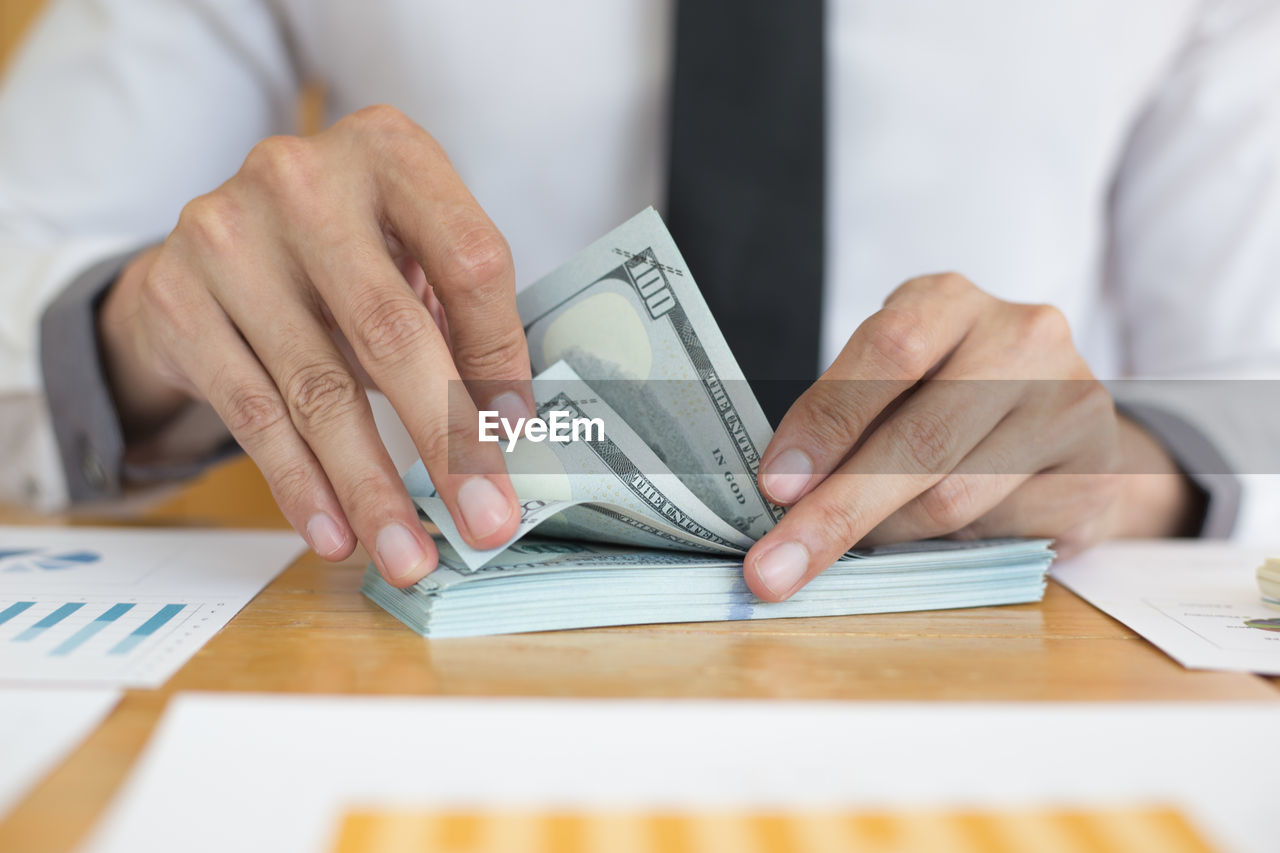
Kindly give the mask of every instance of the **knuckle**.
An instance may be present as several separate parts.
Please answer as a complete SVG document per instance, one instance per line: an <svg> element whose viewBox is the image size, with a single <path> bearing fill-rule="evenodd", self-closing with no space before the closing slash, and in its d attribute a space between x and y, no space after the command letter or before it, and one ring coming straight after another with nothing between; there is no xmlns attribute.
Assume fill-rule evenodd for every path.
<svg viewBox="0 0 1280 853"><path fill-rule="evenodd" d="M1064 380L1054 384L1062 387L1061 396L1054 401L1052 422L1047 426L1044 438L1047 445L1074 449L1078 462L1099 470L1109 470L1112 465L1118 465L1119 449L1118 431L1119 425L1113 398L1102 383L1092 380Z"/></svg>
<svg viewBox="0 0 1280 853"><path fill-rule="evenodd" d="M381 162L383 167L391 166L393 172L417 173L432 170L449 164L449 159L440 143L429 133L397 108L386 104L376 104L356 111L341 119L335 126L335 131L345 136L354 147Z"/></svg>
<svg viewBox="0 0 1280 853"><path fill-rule="evenodd" d="M1080 431L1090 431L1096 434L1103 430L1114 431L1117 423L1114 400L1103 384L1095 380L1066 380L1071 398L1067 406L1068 412L1064 420Z"/></svg>
<svg viewBox="0 0 1280 853"><path fill-rule="evenodd" d="M1063 313L1054 306L1046 304L1022 306L1016 332L1018 343L1025 348L1042 348L1069 342L1071 337L1068 321Z"/></svg>
<svg viewBox="0 0 1280 853"><path fill-rule="evenodd" d="M828 542L836 544L843 549L847 549L863 538L872 527L859 511L852 500L827 499L812 508L817 530L821 530L823 538Z"/></svg>
<svg viewBox="0 0 1280 853"><path fill-rule="evenodd" d="M386 103L379 103L356 110L343 120L342 124L348 124L359 133L370 132L378 134L387 133L400 133L419 130L418 125L400 110Z"/></svg>
<svg viewBox="0 0 1280 853"><path fill-rule="evenodd" d="M475 379L491 379L510 374L515 375L527 368L527 350L524 336L519 328L491 332L480 340L474 340L470 337L455 342L454 349L455 360L461 377L465 382Z"/></svg>
<svg viewBox="0 0 1280 853"><path fill-rule="evenodd" d="M418 346L434 327L434 322L422 304L408 295L387 297L378 294L368 297L356 306L352 318L355 332L370 366L375 368L395 363Z"/></svg>
<svg viewBox="0 0 1280 853"><path fill-rule="evenodd" d="M443 286L465 293L474 300L489 301L501 297L509 283L514 269L510 250L504 237L492 223L471 221L456 227L449 241L451 248L443 257L441 273Z"/></svg>
<svg viewBox="0 0 1280 853"><path fill-rule="evenodd" d="M266 474L270 488L278 504L283 508L305 505L315 490L316 483L312 469L306 463L291 461Z"/></svg>
<svg viewBox="0 0 1280 853"><path fill-rule="evenodd" d="M1099 381L1091 379L1081 382L1072 382L1081 386L1075 406L1087 421L1112 422L1115 416L1115 401L1105 386Z"/></svg>
<svg viewBox="0 0 1280 853"><path fill-rule="evenodd" d="M415 435L415 444L421 453L423 461L427 464L428 469L440 472L442 464L447 465L452 456L451 449L458 446L456 442L472 437L469 430L464 430L464 425L458 424L437 423L427 428L420 437Z"/></svg>
<svg viewBox="0 0 1280 853"><path fill-rule="evenodd" d="M193 289L179 264L172 262L163 251L147 274L140 287L139 300L147 311L161 318L167 328L185 329L190 323L189 318L193 312Z"/></svg>
<svg viewBox="0 0 1280 853"><path fill-rule="evenodd" d="M243 443L252 444L280 425L287 417L287 412L274 390L257 384L243 384L232 387L227 396L224 421L234 436Z"/></svg>
<svg viewBox="0 0 1280 853"><path fill-rule="evenodd" d="M908 459L918 470L931 473L944 473L943 468L949 457L953 443L951 429L945 418L933 411L924 410L913 413L905 419L900 429L901 446Z"/></svg>
<svg viewBox="0 0 1280 853"><path fill-rule="evenodd" d="M947 271L926 277L927 285L931 291L946 297L957 297L967 293L975 287L965 275L952 271Z"/></svg>
<svg viewBox="0 0 1280 853"><path fill-rule="evenodd" d="M923 324L915 312L903 309L885 308L873 315L866 323L867 347L873 357L887 366L897 375L893 378L917 378L929 370L930 341Z"/></svg>
<svg viewBox="0 0 1280 853"><path fill-rule="evenodd" d="M392 482L375 466L370 466L352 474L350 478L335 484L338 490L340 502L349 519L357 529L375 527L381 524L385 518L398 505Z"/></svg>
<svg viewBox="0 0 1280 853"><path fill-rule="evenodd" d="M852 408L846 395L840 393L839 383L818 382L806 392L805 407L800 427L816 446L836 450L843 450L853 445L861 435L863 426L856 409Z"/></svg>
<svg viewBox="0 0 1280 853"><path fill-rule="evenodd" d="M300 369L289 383L287 393L288 404L301 430L305 433L310 433L331 420L350 414L358 407L363 396L361 388L350 372L343 366L335 364L323 364Z"/></svg>
<svg viewBox="0 0 1280 853"><path fill-rule="evenodd" d="M961 530L972 520L974 500L969 484L962 476L951 475L945 477L921 494L917 499L921 511L938 534L955 532Z"/></svg>
<svg viewBox="0 0 1280 853"><path fill-rule="evenodd" d="M444 446L442 451L436 447L437 452L444 452L457 470L469 470L474 466L464 465L466 459L471 455L472 449L476 447L476 435L473 423L470 419L450 419L443 428L435 430L435 435L439 437Z"/></svg>
<svg viewBox="0 0 1280 853"><path fill-rule="evenodd" d="M225 193L217 191L198 197L187 203L180 213L177 229L183 241L199 251L217 255L228 255L235 251L240 241L239 227L241 212L238 205Z"/></svg>
<svg viewBox="0 0 1280 853"><path fill-rule="evenodd" d="M459 474L489 473L489 466L481 457L476 455L477 445L473 418L443 418L426 425L420 434L415 433L414 441L424 463L433 476L445 476Z"/></svg>
<svg viewBox="0 0 1280 853"><path fill-rule="evenodd" d="M884 304L890 304L906 296L927 297L954 297L963 295L976 288L966 276L952 271L948 271L918 277L907 280L894 289L886 299Z"/></svg>
<svg viewBox="0 0 1280 853"><path fill-rule="evenodd" d="M243 173L272 192L279 195L290 195L315 184L318 176L313 143L299 137L280 135L267 138L254 145L245 161Z"/></svg>

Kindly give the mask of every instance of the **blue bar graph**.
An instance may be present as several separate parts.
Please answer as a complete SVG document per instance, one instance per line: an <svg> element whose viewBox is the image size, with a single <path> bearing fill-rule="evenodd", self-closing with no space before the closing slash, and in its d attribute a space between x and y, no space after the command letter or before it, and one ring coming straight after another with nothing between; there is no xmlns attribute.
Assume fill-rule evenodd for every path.
<svg viewBox="0 0 1280 853"><path fill-rule="evenodd" d="M19 601L0 611L0 623L1 625L24 612L35 604L35 602L27 601Z"/></svg>
<svg viewBox="0 0 1280 853"><path fill-rule="evenodd" d="M84 602L77 603L65 603L23 631L15 637L15 641L26 642L33 640L39 636L46 630L60 622L83 607Z"/></svg>
<svg viewBox="0 0 1280 853"><path fill-rule="evenodd" d="M54 656L64 656L68 655L102 630L109 624L115 621L135 606L131 603L117 603L83 626L76 633L53 649L50 654Z"/></svg>
<svg viewBox="0 0 1280 853"><path fill-rule="evenodd" d="M182 604L166 604L145 622L111 648L107 654L111 655L123 655L128 653L168 622L186 606Z"/></svg>

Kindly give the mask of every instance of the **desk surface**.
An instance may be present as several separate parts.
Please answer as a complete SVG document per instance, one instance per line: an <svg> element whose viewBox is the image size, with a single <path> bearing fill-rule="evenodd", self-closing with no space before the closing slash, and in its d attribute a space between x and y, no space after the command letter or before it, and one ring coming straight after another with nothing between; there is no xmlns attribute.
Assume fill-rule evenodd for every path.
<svg viewBox="0 0 1280 853"><path fill-rule="evenodd" d="M186 690L428 695L602 697L760 697L891 700L1280 700L1276 683L1248 674L1187 671L1131 631L1052 583L1042 604L902 614L615 628L426 642L358 593L363 557L332 566L308 554L284 572L160 690L131 690L103 725L0 824L0 851L71 851L124 778L173 693ZM285 526L257 472L244 460L215 472L147 514L149 524L237 527ZM17 512L0 510L0 523L49 523ZM54 523L103 523L103 519L58 519Z"/></svg>

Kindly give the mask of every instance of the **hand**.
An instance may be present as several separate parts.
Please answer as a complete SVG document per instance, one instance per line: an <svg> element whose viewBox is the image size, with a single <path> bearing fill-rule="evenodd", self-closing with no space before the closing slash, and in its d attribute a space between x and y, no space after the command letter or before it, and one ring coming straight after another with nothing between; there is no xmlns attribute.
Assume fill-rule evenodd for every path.
<svg viewBox="0 0 1280 853"><path fill-rule="evenodd" d="M1051 306L1008 303L986 294L957 274L918 277L895 290L881 310L858 327L831 368L792 405L762 458L760 484L768 499L792 509L747 555L744 571L747 583L759 598L775 602L789 597L852 546L937 537L1033 536L1054 538L1060 554L1074 553L1104 537L1122 535L1168 536L1188 526L1194 513L1194 490L1157 443L1134 424L1117 417L1112 399L1075 350L1065 318Z"/></svg>
<svg viewBox="0 0 1280 853"><path fill-rule="evenodd" d="M256 145L237 174L216 190L189 203L163 245L137 258L111 289L98 316L107 370L128 438L140 440L162 429L194 399L208 402L262 471L286 517L320 555L334 561L349 556L359 538L389 582L406 587L436 567L437 555L378 435L361 380L367 373L394 405L466 540L478 548L497 546L514 534L520 512L498 448L476 441L476 400L511 417L531 414L529 359L515 304L513 263L505 240L466 188L435 139L398 112L386 106L357 111L314 138L272 137Z"/></svg>

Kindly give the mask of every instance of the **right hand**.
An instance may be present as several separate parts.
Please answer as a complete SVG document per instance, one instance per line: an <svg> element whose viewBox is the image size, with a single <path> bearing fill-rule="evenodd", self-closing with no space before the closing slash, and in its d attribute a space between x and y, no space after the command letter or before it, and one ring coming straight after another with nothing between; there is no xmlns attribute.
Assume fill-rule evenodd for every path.
<svg viewBox="0 0 1280 853"><path fill-rule="evenodd" d="M497 445L477 442L475 400L510 417L532 414L529 359L515 303L513 264L506 241L471 195L435 139L400 113L386 106L359 110L313 138L273 137L256 145L237 174L213 192L189 202L165 243L137 257L110 289L98 317L108 376L127 436L136 440L157 433L195 399L209 402L262 472L285 516L323 558L345 559L361 541L388 582L407 587L434 569L438 556L378 435L362 383L366 373L393 404L465 539L476 548L496 547L514 535L520 512Z"/></svg>

